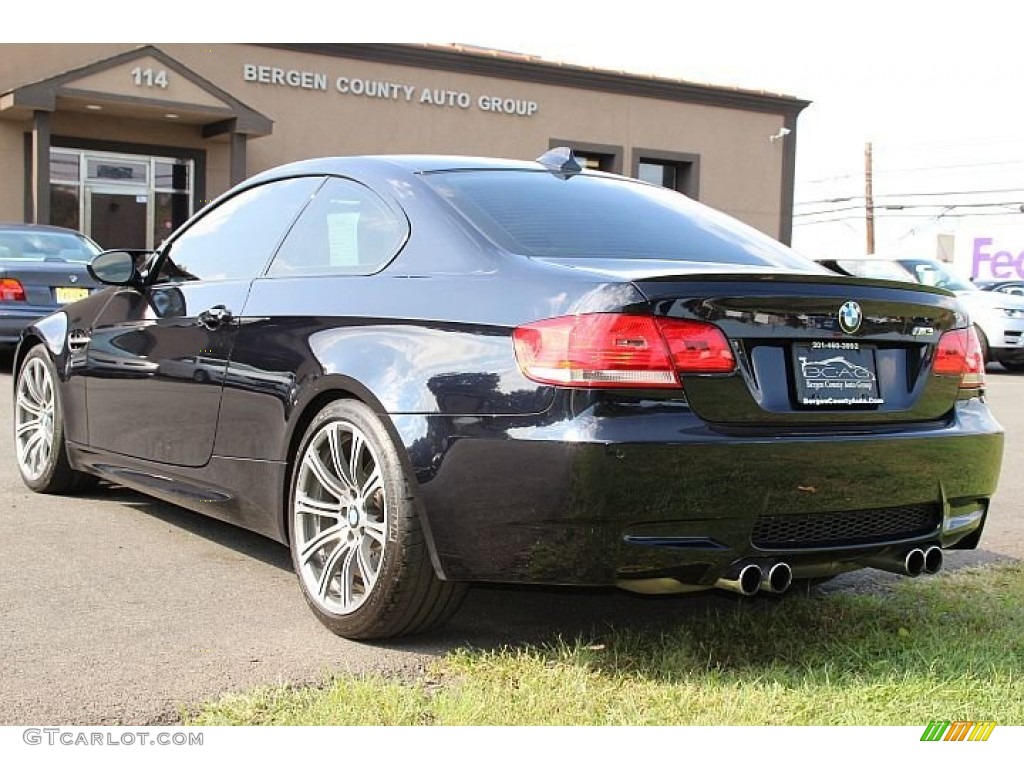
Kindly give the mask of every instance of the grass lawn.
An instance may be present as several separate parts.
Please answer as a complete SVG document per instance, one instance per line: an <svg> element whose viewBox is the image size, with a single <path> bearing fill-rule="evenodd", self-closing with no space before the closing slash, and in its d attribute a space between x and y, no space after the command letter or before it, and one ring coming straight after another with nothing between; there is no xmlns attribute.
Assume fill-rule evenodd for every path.
<svg viewBox="0 0 1024 768"><path fill-rule="evenodd" d="M342 676L316 688L267 688L209 703L185 719L196 725L237 724L539 725L546 724L714 725L817 724L923 725L932 719L994 720L1002 724L1024 724L1024 565L1013 564L899 582L890 593L865 595L787 596L780 600L737 601L665 632L638 633L609 629L599 636L493 651L458 649L437 662L419 679Z"/></svg>

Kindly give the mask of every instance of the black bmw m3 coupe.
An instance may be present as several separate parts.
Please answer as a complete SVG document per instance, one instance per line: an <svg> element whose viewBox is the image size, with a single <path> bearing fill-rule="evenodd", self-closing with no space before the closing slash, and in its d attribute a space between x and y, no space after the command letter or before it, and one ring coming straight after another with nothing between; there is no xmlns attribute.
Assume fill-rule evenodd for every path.
<svg viewBox="0 0 1024 768"><path fill-rule="evenodd" d="M647 594L722 589L750 595L869 566L913 576L941 569L944 549L972 549L979 541L999 472L1004 437L984 401L984 368L977 339L953 294L927 286L836 276L755 230L672 191L580 168L568 151L554 151L534 162L452 157L393 156L317 159L288 165L250 178L199 212L153 253L113 251L95 257L90 273L109 287L40 320L25 331L16 355L14 440L21 477L36 492L69 494L100 477L267 535L289 545L301 590L316 616L335 633L352 638L380 638L427 630L451 616L472 581L618 586Z"/></svg>

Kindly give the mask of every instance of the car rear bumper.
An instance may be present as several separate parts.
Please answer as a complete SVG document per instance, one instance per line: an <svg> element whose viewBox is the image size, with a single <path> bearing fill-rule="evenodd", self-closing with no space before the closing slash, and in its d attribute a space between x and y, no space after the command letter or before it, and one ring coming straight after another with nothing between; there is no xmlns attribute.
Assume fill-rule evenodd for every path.
<svg viewBox="0 0 1024 768"><path fill-rule="evenodd" d="M859 566L861 559L925 544L974 547L1000 472L1003 432L982 401L961 401L942 424L889 426L885 432L765 432L713 429L685 409L597 414L592 410L571 418L533 417L511 418L392 417L406 442L420 485L420 495L439 568L450 579L559 584L610 585L633 579L673 578L688 584L712 584L741 560L786 560L798 578L827 575Z"/></svg>

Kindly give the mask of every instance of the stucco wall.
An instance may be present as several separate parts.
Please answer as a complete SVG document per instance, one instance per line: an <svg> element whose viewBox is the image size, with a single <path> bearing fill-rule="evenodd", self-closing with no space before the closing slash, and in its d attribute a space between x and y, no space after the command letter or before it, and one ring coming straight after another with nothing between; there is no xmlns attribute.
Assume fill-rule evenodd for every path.
<svg viewBox="0 0 1024 768"><path fill-rule="evenodd" d="M272 135L248 141L249 174L296 159L335 154L424 152L534 158L547 149L552 138L624 146L623 169L630 173L634 146L700 155L700 199L776 236L779 232L783 146L768 140L784 123L781 115L387 64L246 45L157 44L161 50L275 122ZM141 143L196 147L208 150L207 189L210 197L227 188L229 155L226 143L202 139L199 127L151 121L115 120L100 115L57 113L53 121L53 134ZM0 93L138 46L135 45L3 45L5 66L0 74ZM0 185L0 218L20 218L23 206L23 133L27 126L0 119L0 169L7 180ZM318 73L326 77L327 91L246 81L243 70L247 64ZM414 86L414 98L385 99L339 93L335 85L339 76ZM537 103L537 112L530 117L491 113L481 110L476 102L482 94ZM419 99L424 88L470 93L471 107L424 105Z"/></svg>

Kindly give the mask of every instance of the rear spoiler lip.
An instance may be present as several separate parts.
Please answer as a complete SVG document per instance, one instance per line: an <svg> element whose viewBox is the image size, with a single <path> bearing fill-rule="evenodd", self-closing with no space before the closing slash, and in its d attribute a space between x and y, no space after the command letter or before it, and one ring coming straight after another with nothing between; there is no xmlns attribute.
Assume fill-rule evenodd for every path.
<svg viewBox="0 0 1024 768"><path fill-rule="evenodd" d="M812 284L891 289L916 293L923 293L956 299L956 294L946 289L910 282L872 278L845 276L834 274L826 275L794 272L790 273L760 273L754 272L746 274L732 272L722 273L705 272L668 274L633 279L634 284L674 282L694 282L698 283L715 282L740 282L766 284Z"/></svg>

